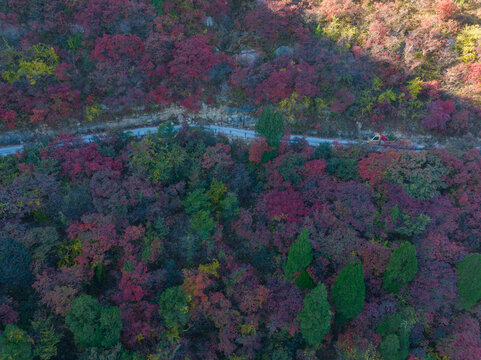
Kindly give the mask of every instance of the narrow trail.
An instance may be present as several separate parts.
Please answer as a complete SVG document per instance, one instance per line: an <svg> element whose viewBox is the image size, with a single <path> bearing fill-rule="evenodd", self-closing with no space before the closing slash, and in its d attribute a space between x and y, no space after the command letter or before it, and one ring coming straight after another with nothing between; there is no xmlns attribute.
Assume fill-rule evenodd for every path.
<svg viewBox="0 0 481 360"><path fill-rule="evenodd" d="M198 126L217 134L225 134L230 138L253 139L257 137L256 131L231 127L227 127L214 125L206 125L204 126ZM310 146L317 146L323 143L336 143L346 145L362 144L366 142L364 141L348 139L341 139L323 138L299 135L291 135L289 140L299 139L304 138ZM129 131L132 135L140 137L157 131L158 127L146 127L121 130L125 133ZM4 156L17 153L22 151L24 145L13 145L0 148L0 155ZM106 132L82 136L80 137L86 142L91 142L98 136L106 135ZM422 150L426 148L424 145L414 144L411 147L399 148L396 149L402 149L418 151ZM385 149L385 146L374 146L370 146L375 150ZM175 131L176 130L180 129L180 126L174 126Z"/></svg>

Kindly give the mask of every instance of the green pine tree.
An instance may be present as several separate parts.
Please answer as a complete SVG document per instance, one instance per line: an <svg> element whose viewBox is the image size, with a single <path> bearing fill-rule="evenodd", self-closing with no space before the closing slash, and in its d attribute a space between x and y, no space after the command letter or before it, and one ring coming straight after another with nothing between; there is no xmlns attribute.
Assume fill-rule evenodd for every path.
<svg viewBox="0 0 481 360"><path fill-rule="evenodd" d="M387 268L383 275L383 287L389 292L396 293L409 282L412 281L416 274L418 269L417 264L416 251L414 246L410 242L406 242L397 249L392 252Z"/></svg>
<svg viewBox="0 0 481 360"><path fill-rule="evenodd" d="M473 253L465 257L464 260L457 265L458 279L457 284L458 292L462 299L461 304L463 308L468 309L475 305L481 298L481 254L477 253Z"/></svg>
<svg viewBox="0 0 481 360"><path fill-rule="evenodd" d="M284 134L284 125L282 117L280 113L276 112L272 106L267 106L263 111L255 127L256 132L265 137L268 144L274 148L278 148L280 144L280 140Z"/></svg>
<svg viewBox="0 0 481 360"><path fill-rule="evenodd" d="M306 228L303 228L302 230L291 247L288 254L287 260L284 266L286 277L291 278L293 274L303 270L312 262L313 256L311 245L309 241L309 237Z"/></svg>
<svg viewBox="0 0 481 360"><path fill-rule="evenodd" d="M339 273L335 281L331 294L333 305L336 309L336 321L341 325L347 321L356 317L363 310L365 295L365 285L362 264L359 262L350 264Z"/></svg>
<svg viewBox="0 0 481 360"><path fill-rule="evenodd" d="M330 305L327 299L327 292L324 284L320 283L304 298L303 305L303 310L299 313L297 317L300 323L300 328L302 335L309 345L315 347L320 344L326 334L329 332L332 313L330 309Z"/></svg>

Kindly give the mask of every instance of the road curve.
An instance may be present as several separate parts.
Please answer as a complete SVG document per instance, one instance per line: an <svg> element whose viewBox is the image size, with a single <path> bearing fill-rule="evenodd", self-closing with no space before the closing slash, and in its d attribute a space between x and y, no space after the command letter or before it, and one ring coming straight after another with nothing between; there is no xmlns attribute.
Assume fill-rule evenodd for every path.
<svg viewBox="0 0 481 360"><path fill-rule="evenodd" d="M23 145L16 145L12 146L4 147L0 148L0 156L4 156L12 154L16 154L14 153L19 152L23 149Z"/></svg>
<svg viewBox="0 0 481 360"><path fill-rule="evenodd" d="M211 131L215 134L224 134L231 138L234 137L245 139L253 139L257 137L256 131L243 129L213 125L206 125L200 127ZM337 139L333 139L313 137L308 137L300 135L291 135L289 140L299 139L304 138L310 146L317 146L322 143L338 143L344 145L360 144L365 142L356 140ZM123 130L124 133L129 132L133 135L140 137L157 131L158 127L148 127ZM13 146L1 147L0 150L0 156L4 156L17 153L22 151L24 145L11 145ZM97 137L106 135L106 133L99 133L97 134L87 135L80 137L86 142L92 142ZM416 145L412 150L421 150L425 147L421 145ZM175 131L176 130L180 129L180 126L174 126Z"/></svg>

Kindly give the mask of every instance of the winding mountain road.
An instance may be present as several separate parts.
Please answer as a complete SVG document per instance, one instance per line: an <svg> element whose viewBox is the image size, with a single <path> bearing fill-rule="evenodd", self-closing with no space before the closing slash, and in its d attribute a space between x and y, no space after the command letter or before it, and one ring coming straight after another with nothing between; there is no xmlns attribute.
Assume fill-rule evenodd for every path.
<svg viewBox="0 0 481 360"><path fill-rule="evenodd" d="M207 130L214 132L214 134L224 134L231 138L255 139L257 136L256 132L252 130L241 129L232 127L228 127L213 125L200 126ZM335 139L312 137L308 137L300 135L291 135L290 140L299 139L304 138L310 146L317 146L323 143L334 143L334 142L345 145L360 144L365 142L357 140ZM130 132L132 135L140 137L157 131L158 127L144 127L142 128L137 128L124 130L121 132ZM16 153L22 151L24 145L13 145L0 148L0 156L4 156ZM98 133L100 134L87 135L80 137L86 142L92 142L96 136L106 135L106 133ZM418 151L424 149L424 145L415 145L409 149ZM180 126L174 126L175 131L176 130L180 129ZM375 148L385 148L382 146L372 146Z"/></svg>

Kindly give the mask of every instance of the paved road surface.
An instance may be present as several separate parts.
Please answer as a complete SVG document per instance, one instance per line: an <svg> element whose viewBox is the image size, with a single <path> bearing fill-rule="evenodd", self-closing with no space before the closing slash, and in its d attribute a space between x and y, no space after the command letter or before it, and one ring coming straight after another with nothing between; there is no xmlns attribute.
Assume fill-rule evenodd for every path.
<svg viewBox="0 0 481 360"><path fill-rule="evenodd" d="M0 154L1 156L5 156L11 154L13 154L22 150L23 146L21 145L14 145L16 146L11 146L0 148Z"/></svg>
<svg viewBox="0 0 481 360"><path fill-rule="evenodd" d="M246 139L252 139L258 136L255 131L236 128L211 125L207 125L202 128L213 131L215 135L221 133L225 134L229 137L236 137ZM291 139L301 138L305 138L309 145L313 146L317 146L322 143L329 143L331 144L335 142L345 145L356 144L362 143L362 141L354 140L334 139L311 137L305 137L301 135L291 135ZM157 127L146 127L140 128L124 130L124 132L130 131L135 136L143 136L149 133L154 133L157 131ZM23 145L14 145L0 148L0 156L3 156L16 153L23 149ZM99 133L101 134L81 136L85 142L91 142L97 136L105 135L107 133ZM420 150L425 147L421 145L417 145L412 150ZM181 126L174 126L174 130L178 130Z"/></svg>

